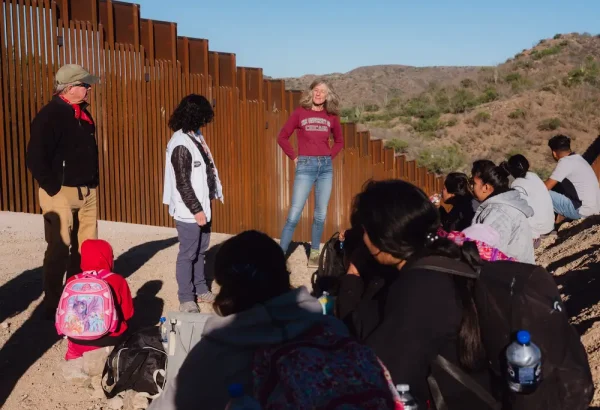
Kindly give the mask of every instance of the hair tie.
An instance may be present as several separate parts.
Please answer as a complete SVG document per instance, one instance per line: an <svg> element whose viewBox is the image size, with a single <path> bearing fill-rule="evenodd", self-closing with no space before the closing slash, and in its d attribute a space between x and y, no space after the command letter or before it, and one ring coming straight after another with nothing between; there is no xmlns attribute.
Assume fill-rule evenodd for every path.
<svg viewBox="0 0 600 410"><path fill-rule="evenodd" d="M426 246L429 246L439 239L439 237L436 233L430 232L426 235Z"/></svg>

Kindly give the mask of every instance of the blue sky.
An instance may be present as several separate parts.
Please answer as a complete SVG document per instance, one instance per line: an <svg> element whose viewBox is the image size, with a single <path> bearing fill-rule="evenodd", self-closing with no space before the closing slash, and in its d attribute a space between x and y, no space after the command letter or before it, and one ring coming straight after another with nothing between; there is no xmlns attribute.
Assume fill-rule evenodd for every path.
<svg viewBox="0 0 600 410"><path fill-rule="evenodd" d="M529 48L543 38L551 37L557 33L583 32L600 33L600 0L410 0L305 0L301 1L275 0L138 0L143 18L178 22L178 35L209 39L210 50L236 53L238 66L262 67L266 76L283 77L348 71L359 66L382 64L399 64L419 66L444 65L491 65L500 63L525 48Z"/></svg>

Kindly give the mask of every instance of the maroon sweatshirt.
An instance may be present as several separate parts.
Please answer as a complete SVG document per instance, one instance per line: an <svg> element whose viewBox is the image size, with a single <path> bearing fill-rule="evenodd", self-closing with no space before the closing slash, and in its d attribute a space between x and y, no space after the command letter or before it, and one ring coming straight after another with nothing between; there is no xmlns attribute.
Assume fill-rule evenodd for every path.
<svg viewBox="0 0 600 410"><path fill-rule="evenodd" d="M315 111L299 107L292 114L280 132L278 138L278 143L289 158L294 159L298 156L331 156L332 160L341 150L344 143L340 121L338 116L329 114L325 111ZM292 146L289 141L290 136L297 130L298 146L298 155L296 155ZM330 148L329 139L331 134L333 134L334 144Z"/></svg>

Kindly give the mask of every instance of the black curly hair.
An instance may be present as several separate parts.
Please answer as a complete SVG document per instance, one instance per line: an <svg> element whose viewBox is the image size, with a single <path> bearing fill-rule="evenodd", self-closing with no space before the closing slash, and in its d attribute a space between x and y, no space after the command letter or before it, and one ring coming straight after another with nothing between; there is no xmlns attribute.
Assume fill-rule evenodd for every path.
<svg viewBox="0 0 600 410"><path fill-rule="evenodd" d="M198 131L201 127L210 123L214 117L214 113L211 104L203 95L191 94L182 99L182 100L172 114L168 124L171 130L176 131L181 130L186 133Z"/></svg>

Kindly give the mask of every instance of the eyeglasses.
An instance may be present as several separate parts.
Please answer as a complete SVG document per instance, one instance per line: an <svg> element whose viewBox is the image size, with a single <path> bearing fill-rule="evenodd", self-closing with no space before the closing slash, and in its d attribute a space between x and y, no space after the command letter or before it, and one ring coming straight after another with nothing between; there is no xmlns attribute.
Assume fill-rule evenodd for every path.
<svg viewBox="0 0 600 410"><path fill-rule="evenodd" d="M87 89L90 89L92 86L90 84L84 83L81 83L73 85L75 87L83 87Z"/></svg>

